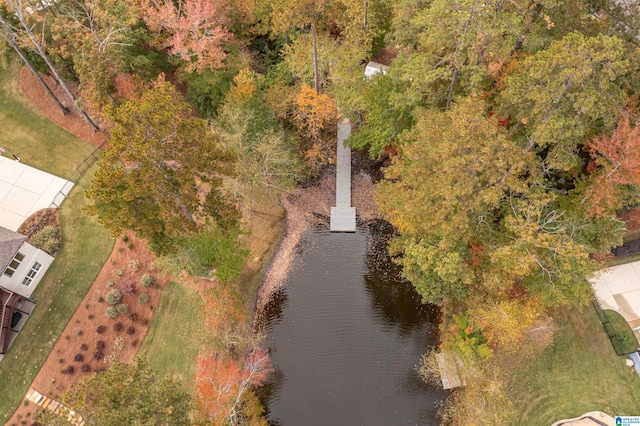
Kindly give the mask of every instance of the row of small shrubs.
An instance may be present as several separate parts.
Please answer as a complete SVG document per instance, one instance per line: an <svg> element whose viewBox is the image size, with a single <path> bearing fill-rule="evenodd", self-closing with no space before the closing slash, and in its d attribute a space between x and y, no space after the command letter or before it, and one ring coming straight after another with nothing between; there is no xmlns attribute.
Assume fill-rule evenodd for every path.
<svg viewBox="0 0 640 426"><path fill-rule="evenodd" d="M106 313L107 317L112 319L117 317L120 314L126 314L128 311L128 306L125 304L120 304L116 306L111 306L106 309Z"/></svg>

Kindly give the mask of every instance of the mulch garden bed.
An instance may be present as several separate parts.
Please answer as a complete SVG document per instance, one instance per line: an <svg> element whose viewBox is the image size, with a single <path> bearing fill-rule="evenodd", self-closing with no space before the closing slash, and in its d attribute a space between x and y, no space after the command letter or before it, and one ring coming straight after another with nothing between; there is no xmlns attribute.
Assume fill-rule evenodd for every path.
<svg viewBox="0 0 640 426"><path fill-rule="evenodd" d="M167 282L166 277L152 270L155 258L144 241L138 240L134 235L127 235L126 240L120 239L116 242L114 249L85 298L67 325L62 335L53 348L31 386L40 393L58 400L66 390L94 372L106 370L114 359L125 362L132 362L148 331L154 311L159 302L161 290ZM111 306L107 301L107 292L117 288L123 295L120 304L127 305L127 312L118 314L116 318L108 318L105 311ZM35 415L35 404L27 403L20 406L7 424L30 424ZM144 287L141 281L145 273L150 273L155 279L155 284L148 288ZM140 304L140 296L143 292L149 295L149 301ZM127 294L132 286L134 291Z"/></svg>

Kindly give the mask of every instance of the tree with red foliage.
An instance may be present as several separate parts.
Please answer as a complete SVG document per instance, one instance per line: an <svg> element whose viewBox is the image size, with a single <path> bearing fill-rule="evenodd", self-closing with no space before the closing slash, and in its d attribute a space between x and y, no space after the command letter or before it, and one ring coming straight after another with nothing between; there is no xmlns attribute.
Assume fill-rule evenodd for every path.
<svg viewBox="0 0 640 426"><path fill-rule="evenodd" d="M586 198L590 206L589 213L595 217L603 217L613 214L621 207L624 201L628 201L630 197L637 199L640 182L640 127L631 127L629 113L624 113L619 120L617 127L610 136L604 135L596 138L588 144L593 161L588 167L593 177L591 185L587 188Z"/></svg>
<svg viewBox="0 0 640 426"><path fill-rule="evenodd" d="M191 72L217 68L221 67L226 56L224 45L232 39L233 35L225 28L228 24L225 3L211 0L181 0L176 3L170 0L142 0L142 17L152 32L166 32L167 36L163 45L169 48L170 53L181 58L186 61L186 69Z"/></svg>
<svg viewBox="0 0 640 426"><path fill-rule="evenodd" d="M248 392L253 387L258 386L264 382L272 369L267 352L263 349L257 348L250 351L244 358L242 363L221 355L200 356L197 361L195 381L199 404L203 412L216 424L238 424L241 419L247 419L259 414L245 410L252 395Z"/></svg>

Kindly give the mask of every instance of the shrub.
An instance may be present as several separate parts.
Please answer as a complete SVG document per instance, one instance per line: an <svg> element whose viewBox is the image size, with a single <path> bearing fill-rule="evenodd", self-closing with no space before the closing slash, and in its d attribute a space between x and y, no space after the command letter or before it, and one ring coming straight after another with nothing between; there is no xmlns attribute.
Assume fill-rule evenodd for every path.
<svg viewBox="0 0 640 426"><path fill-rule="evenodd" d="M135 329L133 326L129 326L127 330L127 334L132 335L134 334L136 330Z"/></svg>
<svg viewBox="0 0 640 426"><path fill-rule="evenodd" d="M127 235L123 235L122 237L122 241L124 242L128 242L129 238Z"/></svg>
<svg viewBox="0 0 640 426"><path fill-rule="evenodd" d="M135 313L130 314L129 317L133 322L134 320L134 322L138 320L138 314L134 312Z"/></svg>
<svg viewBox="0 0 640 426"><path fill-rule="evenodd" d="M138 271L140 264L138 260L136 259L132 259L129 261L129 265L131 269L131 270L135 272Z"/></svg>
<svg viewBox="0 0 640 426"><path fill-rule="evenodd" d="M125 283L124 284L122 288L122 291L128 295L133 296L136 292L136 286L135 281L132 280Z"/></svg>
<svg viewBox="0 0 640 426"><path fill-rule="evenodd" d="M73 375L75 372L75 367L73 365L68 365L64 371L64 373L71 375Z"/></svg>
<svg viewBox="0 0 640 426"><path fill-rule="evenodd" d="M89 314L91 315L88 315L88 319L90 320L94 319L94 315L93 314Z"/></svg>
<svg viewBox="0 0 640 426"><path fill-rule="evenodd" d="M115 305L120 303L122 299L122 293L117 289L112 289L107 293L106 298L107 302L111 305Z"/></svg>
<svg viewBox="0 0 640 426"><path fill-rule="evenodd" d="M119 269L115 271L116 275L120 277L121 276L123 275L123 271L120 269Z"/></svg>
<svg viewBox="0 0 640 426"><path fill-rule="evenodd" d="M126 246L131 250L133 250L134 246L134 244L132 243L130 243Z"/></svg>
<svg viewBox="0 0 640 426"><path fill-rule="evenodd" d="M96 332L99 334L103 334L107 329L107 327L103 325L101 325L97 327Z"/></svg>
<svg viewBox="0 0 640 426"><path fill-rule="evenodd" d="M140 304L144 304L148 302L149 302L150 298L148 293L142 293L139 295L138 302Z"/></svg>
<svg viewBox="0 0 640 426"><path fill-rule="evenodd" d="M126 314L128 311L128 306L125 304L121 304L116 307L118 313L122 314Z"/></svg>
<svg viewBox="0 0 640 426"><path fill-rule="evenodd" d="M44 227L31 236L30 241L31 244L53 255L57 252L60 246L60 234L59 229L57 225L52 224Z"/></svg>
<svg viewBox="0 0 640 426"><path fill-rule="evenodd" d="M99 350L104 350L106 347L106 342L101 340L96 343L96 348Z"/></svg>
<svg viewBox="0 0 640 426"><path fill-rule="evenodd" d="M59 364L60 364L64 363L64 359L60 359L58 360Z"/></svg>
<svg viewBox="0 0 640 426"><path fill-rule="evenodd" d="M104 299L101 295L98 299L99 304L100 303L103 303L104 301Z"/></svg>
<svg viewBox="0 0 640 426"><path fill-rule="evenodd" d="M118 337L114 342L114 349L118 350L122 350L124 348L125 344L125 342L123 338L122 337Z"/></svg>
<svg viewBox="0 0 640 426"><path fill-rule="evenodd" d="M107 307L106 313L107 317L112 319L117 317L118 313L118 310L114 307L109 307L108 309Z"/></svg>
<svg viewBox="0 0 640 426"><path fill-rule="evenodd" d="M85 309L88 309L90 305L89 304L85 304Z"/></svg>
<svg viewBox="0 0 640 426"><path fill-rule="evenodd" d="M81 336L83 334L83 330L79 330L77 333L78 336Z"/></svg>
<svg viewBox="0 0 640 426"><path fill-rule="evenodd" d="M84 356L81 354L79 353L74 356L74 361L79 362L85 361L84 360Z"/></svg>
<svg viewBox="0 0 640 426"><path fill-rule="evenodd" d="M96 360L100 360L104 358L104 351L102 350L96 349L93 354L93 358Z"/></svg>
<svg viewBox="0 0 640 426"><path fill-rule="evenodd" d="M91 369L90 365L85 363L86 364L82 364L81 369L81 371L86 373L91 371Z"/></svg>
<svg viewBox="0 0 640 426"><path fill-rule="evenodd" d="M120 322L116 322L113 326L113 330L116 332L118 332L122 330L123 328L123 324Z"/></svg>
<svg viewBox="0 0 640 426"><path fill-rule="evenodd" d="M115 287L115 282L114 280L109 280L111 281L108 281L107 285L110 289L111 288Z"/></svg>
<svg viewBox="0 0 640 426"><path fill-rule="evenodd" d="M137 347L138 343L139 345L139 341L140 340L137 339L133 340L131 344L132 346L133 347Z"/></svg>
<svg viewBox="0 0 640 426"><path fill-rule="evenodd" d="M142 284L145 288L149 288L153 286L155 283L155 278L150 274L146 273L142 276L141 280Z"/></svg>
<svg viewBox="0 0 640 426"><path fill-rule="evenodd" d="M84 351L88 350L88 345L83 343L84 344L81 344L80 348L83 352Z"/></svg>

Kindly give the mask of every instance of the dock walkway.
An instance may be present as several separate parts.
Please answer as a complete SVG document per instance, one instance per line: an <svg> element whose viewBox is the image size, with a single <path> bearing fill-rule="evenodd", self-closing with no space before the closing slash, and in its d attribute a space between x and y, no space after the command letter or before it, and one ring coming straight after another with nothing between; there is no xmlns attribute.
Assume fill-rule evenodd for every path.
<svg viewBox="0 0 640 426"><path fill-rule="evenodd" d="M355 208L351 206L351 149L344 146L344 142L351 133L351 123L347 120L338 124L337 141L336 182L336 207L331 207L330 228L330 232L356 232L356 213Z"/></svg>

